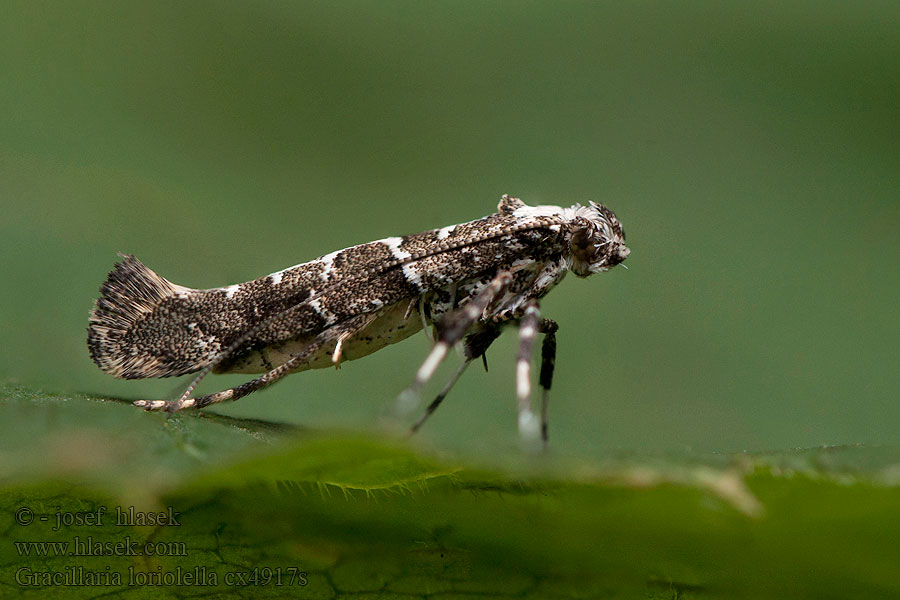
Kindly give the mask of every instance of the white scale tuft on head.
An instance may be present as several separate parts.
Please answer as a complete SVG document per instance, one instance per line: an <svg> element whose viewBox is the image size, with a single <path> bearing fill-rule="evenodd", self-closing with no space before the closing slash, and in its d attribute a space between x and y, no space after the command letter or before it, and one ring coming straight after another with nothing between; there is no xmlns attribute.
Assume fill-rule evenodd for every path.
<svg viewBox="0 0 900 600"><path fill-rule="evenodd" d="M564 212L571 209L565 209L559 206L549 205L543 205L531 206L523 205L512 212L515 217L520 218L558 216L567 216Z"/></svg>

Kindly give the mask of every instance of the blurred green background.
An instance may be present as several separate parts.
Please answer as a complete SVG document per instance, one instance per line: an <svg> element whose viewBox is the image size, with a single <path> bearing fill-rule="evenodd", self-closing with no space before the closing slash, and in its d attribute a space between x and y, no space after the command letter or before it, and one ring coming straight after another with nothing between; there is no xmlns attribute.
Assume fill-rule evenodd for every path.
<svg viewBox="0 0 900 600"><path fill-rule="evenodd" d="M629 235L629 267L585 280L568 277L543 303L544 314L560 322L558 369L551 404L551 445L562 455L602 455L611 451L741 451L835 444L900 442L900 235L900 11L894 2L617 3L481 2L103 2L49 3L5 1L0 26L0 285L0 379L53 390L136 398L173 397L183 386L174 380L119 381L100 372L89 360L84 334L92 301L119 251L132 253L175 283L207 288L244 281L353 244L471 220L492 212L502 192L517 195L530 204L599 201L616 211ZM341 369L298 374L271 389L218 409L227 414L293 422L316 428L373 428L425 356L429 342L422 335ZM423 440L445 448L503 452L516 449L513 371L515 336L508 334L491 349L489 374L472 369L421 433ZM214 391L245 380L247 376L219 376L207 378L200 391ZM435 392L458 358L451 357L430 389Z"/></svg>

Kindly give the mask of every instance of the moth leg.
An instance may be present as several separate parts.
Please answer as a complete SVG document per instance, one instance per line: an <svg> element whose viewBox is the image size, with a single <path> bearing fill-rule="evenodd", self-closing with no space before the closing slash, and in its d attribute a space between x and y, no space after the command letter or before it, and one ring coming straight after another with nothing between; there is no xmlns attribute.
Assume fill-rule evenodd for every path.
<svg viewBox="0 0 900 600"><path fill-rule="evenodd" d="M428 406L425 411L413 425L410 430L410 434L415 434L428 418L439 406L463 373L470 364L471 360L467 358L460 365L437 396Z"/></svg>
<svg viewBox="0 0 900 600"><path fill-rule="evenodd" d="M189 399L182 404L182 406L170 408L170 412L174 412L182 408L203 408L213 404L229 400L236 400L249 394L272 384L289 374L294 367L308 359L325 342L317 340L308 346L298 355L261 376L236 387L200 397L195 399Z"/></svg>
<svg viewBox="0 0 900 600"><path fill-rule="evenodd" d="M480 290L476 296L463 307L451 313L444 319L438 339L427 357L418 370L414 382L398 397L398 412L405 415L418 405L423 387L430 379L450 348L459 342L472 325L482 318L485 309L493 300L504 292L512 279L510 273L502 272L492 279L490 283Z"/></svg>
<svg viewBox="0 0 900 600"><path fill-rule="evenodd" d="M519 321L519 349L517 357L516 382L518 413L518 427L521 439L527 442L531 442L539 436L539 422L531 407L531 393L530 370L531 357L540 318L539 313L539 305L537 299L532 298L526 302L523 315Z"/></svg>
<svg viewBox="0 0 900 600"><path fill-rule="evenodd" d="M480 356L483 358L487 349L500 334L500 327L493 327L484 331L467 336L465 340L465 359L438 395L428 406L424 412L411 428L410 434L415 433L438 407L448 394L457 381L472 361Z"/></svg>
<svg viewBox="0 0 900 600"><path fill-rule="evenodd" d="M420 318L422 323L423 329L430 342L434 343L434 338L431 329L429 328L425 314L425 294L422 294L418 300L418 306Z"/></svg>
<svg viewBox="0 0 900 600"><path fill-rule="evenodd" d="M403 319L405 321L407 321L411 315L413 310L417 305L421 298L414 296L411 300L405 312Z"/></svg>
<svg viewBox="0 0 900 600"><path fill-rule="evenodd" d="M336 369L340 369L340 365L343 357L342 353L342 349L344 341L360 330L356 330L348 330L338 337L331 359Z"/></svg>
<svg viewBox="0 0 900 600"><path fill-rule="evenodd" d="M538 329L543 335L541 367L539 381L542 391L541 424L541 437L545 448L548 443L548 409L549 393L552 383L555 365L557 345L556 341L557 323L549 319L541 319Z"/></svg>
<svg viewBox="0 0 900 600"><path fill-rule="evenodd" d="M404 321L408 320L412 313L413 309L418 308L418 312L420 317L423 329L426 335L433 344L434 340L426 319L424 307L425 303L425 294L417 296L414 296L411 300L407 308L403 318Z"/></svg>
<svg viewBox="0 0 900 600"><path fill-rule="evenodd" d="M134 405L149 411L160 410L175 412L184 408L202 408L217 403L229 400L236 400L249 394L272 384L289 374L294 368L310 358L322 345L334 339L356 334L372 322L378 316L375 314L361 316L350 320L345 325L333 327L320 334L297 355L284 363L257 378L235 387L197 398L180 398L174 401L148 401L144 400L134 401Z"/></svg>
<svg viewBox="0 0 900 600"><path fill-rule="evenodd" d="M176 412L185 408L202 408L217 403L229 400L236 400L266 386L270 385L290 373L292 368L310 357L324 342L316 339L298 355L261 376L238 386L196 398L179 399L174 401L135 401L134 405L149 411L158 410L165 410L169 412Z"/></svg>

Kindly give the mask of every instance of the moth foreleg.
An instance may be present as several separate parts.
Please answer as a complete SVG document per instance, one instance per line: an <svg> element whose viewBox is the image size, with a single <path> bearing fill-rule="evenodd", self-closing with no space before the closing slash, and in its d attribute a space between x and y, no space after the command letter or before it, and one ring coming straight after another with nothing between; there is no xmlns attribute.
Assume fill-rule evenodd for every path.
<svg viewBox="0 0 900 600"><path fill-rule="evenodd" d="M542 388L541 425L541 435L543 443L546 447L548 440L548 410L549 392L551 388L555 365L557 345L556 341L557 323L549 319L541 319L538 331L544 334L542 349L541 367L539 379L539 383Z"/></svg>
<svg viewBox="0 0 900 600"><path fill-rule="evenodd" d="M465 359L438 395L428 406L425 411L411 428L411 434L416 432L439 406L471 362L480 356L483 358L487 349L493 341L500 335L500 327L494 327L484 331L467 336L465 340Z"/></svg>
<svg viewBox="0 0 900 600"><path fill-rule="evenodd" d="M397 409L400 414L407 414L418 405L423 387L430 380L440 363L446 356L450 348L460 341L466 333L483 315L484 311L491 302L505 291L512 279L510 273L502 272L497 275L472 298L466 305L451 313L443 320L437 341L417 372L414 382L398 398Z"/></svg>
<svg viewBox="0 0 900 600"><path fill-rule="evenodd" d="M518 407L518 427L520 436L524 441L529 443L537 439L540 431L539 422L531 407L531 398L530 366L532 353L540 319L539 312L539 305L537 299L532 298L526 302L523 314L519 322L519 349L517 357L516 378L517 403Z"/></svg>

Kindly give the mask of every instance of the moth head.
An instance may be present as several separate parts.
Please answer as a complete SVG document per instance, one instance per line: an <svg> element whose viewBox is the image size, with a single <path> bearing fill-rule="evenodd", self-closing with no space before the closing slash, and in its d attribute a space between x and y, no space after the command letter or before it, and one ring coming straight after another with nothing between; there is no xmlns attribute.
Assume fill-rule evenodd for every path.
<svg viewBox="0 0 900 600"><path fill-rule="evenodd" d="M571 270L580 278L596 273L603 272L625 260L631 251L625 246L625 233L620 223L612 211L597 203L591 202L585 207L575 206L575 216L569 223L569 245L572 257Z"/></svg>

